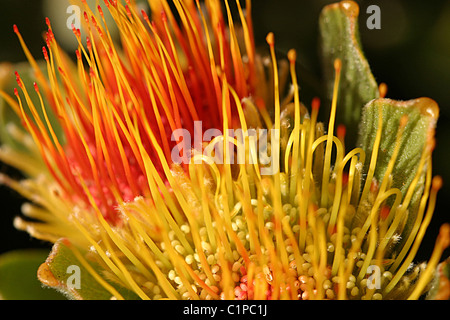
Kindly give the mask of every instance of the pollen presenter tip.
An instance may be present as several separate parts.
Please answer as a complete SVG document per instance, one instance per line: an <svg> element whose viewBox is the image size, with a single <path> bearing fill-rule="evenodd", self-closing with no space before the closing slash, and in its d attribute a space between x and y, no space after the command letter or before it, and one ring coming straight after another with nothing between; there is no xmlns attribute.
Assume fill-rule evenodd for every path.
<svg viewBox="0 0 450 320"><path fill-rule="evenodd" d="M441 241L443 249L444 248L448 248L450 245L450 224L446 223L447 224L443 224L440 228L438 239Z"/></svg>
<svg viewBox="0 0 450 320"><path fill-rule="evenodd" d="M443 180L441 176L435 176L432 181L432 188L435 190L439 190L441 189L443 184Z"/></svg>
<svg viewBox="0 0 450 320"><path fill-rule="evenodd" d="M334 68L337 74L338 73L340 72L342 67L342 63L341 59L337 58L336 60L335 58L334 64Z"/></svg>
<svg viewBox="0 0 450 320"><path fill-rule="evenodd" d="M288 52L287 56L289 60L291 63L295 63L297 58L297 54L296 50L292 49L291 48Z"/></svg>
<svg viewBox="0 0 450 320"><path fill-rule="evenodd" d="M388 88L386 83L381 83L379 86L379 94L380 98L385 98L387 93Z"/></svg>
<svg viewBox="0 0 450 320"><path fill-rule="evenodd" d="M273 32L269 32L271 33L268 33L266 37L266 41L269 45L269 46L273 47L275 43L275 37Z"/></svg>

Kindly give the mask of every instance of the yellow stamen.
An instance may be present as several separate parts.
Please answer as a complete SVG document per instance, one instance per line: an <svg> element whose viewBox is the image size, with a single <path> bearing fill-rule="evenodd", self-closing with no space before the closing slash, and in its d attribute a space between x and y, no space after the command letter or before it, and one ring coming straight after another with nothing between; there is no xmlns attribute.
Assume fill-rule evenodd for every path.
<svg viewBox="0 0 450 320"><path fill-rule="evenodd" d="M388 294L394 287L398 282L409 267L416 254L418 250L427 228L431 220L435 206L437 193L442 185L442 179L438 176L433 178L431 193L430 195L428 208L419 230L412 246L409 251L409 253L405 259L402 265L396 270L395 275L383 291ZM439 252L439 258L442 252L441 240L439 240L433 252L434 260L436 256ZM437 239L444 239L444 237L440 237ZM441 229L445 231L448 229Z"/></svg>
<svg viewBox="0 0 450 320"><path fill-rule="evenodd" d="M339 86L340 78L342 63L340 59L336 59L334 63L335 73L335 79L333 93L332 103L328 128L327 140L325 158L323 175L322 180L321 206L325 208L328 206L328 197L329 193L328 188L330 173L331 158L332 146L332 142L334 131L337 103Z"/></svg>

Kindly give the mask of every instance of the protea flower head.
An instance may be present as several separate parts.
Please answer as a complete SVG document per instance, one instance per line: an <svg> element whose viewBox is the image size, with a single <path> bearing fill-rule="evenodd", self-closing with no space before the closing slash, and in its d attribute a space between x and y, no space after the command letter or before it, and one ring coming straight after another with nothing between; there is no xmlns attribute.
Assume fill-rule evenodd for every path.
<svg viewBox="0 0 450 320"><path fill-rule="evenodd" d="M450 243L450 225L443 225L428 263L414 264L414 259L433 213L442 178L432 176L431 157L434 146L434 130L440 109L432 99L422 98L401 102L385 98L386 86L376 84L359 47L356 29L357 5L349 0L324 8L321 23L325 68L331 84L328 124L318 121L319 98L303 105L296 72L296 51L290 50L285 60L275 55L275 35L267 35L268 56L256 53L249 0L243 6L236 0L237 14L235 18L227 0L187 1L150 1L151 18L132 2L104 1L120 32L120 45L112 40L100 5L95 10L84 4L85 45L79 29L72 29L79 45L74 62L59 46L48 19L43 69L29 52L17 27L13 27L33 68L36 81L31 90L16 71L16 100L3 91L2 95L19 117L24 128L10 122L5 128L16 147L3 146L0 153L1 160L20 169L28 178L18 182L2 174L1 181L31 201L23 206L23 215L15 219L15 226L30 233L34 237L54 243L53 250L37 272L42 284L61 290L71 298L92 299L352 299L417 299L433 289L429 297L448 297L448 292L434 279L441 277L446 264L437 268L444 250ZM348 109L358 111L359 133L351 132L352 122L346 127L337 122ZM69 284L66 271L69 265L79 266L83 275L80 287ZM342 36L333 38L328 31L336 20L343 21ZM348 41L351 50L327 50L334 41ZM358 136L358 146L352 150L345 141L348 134Z"/></svg>

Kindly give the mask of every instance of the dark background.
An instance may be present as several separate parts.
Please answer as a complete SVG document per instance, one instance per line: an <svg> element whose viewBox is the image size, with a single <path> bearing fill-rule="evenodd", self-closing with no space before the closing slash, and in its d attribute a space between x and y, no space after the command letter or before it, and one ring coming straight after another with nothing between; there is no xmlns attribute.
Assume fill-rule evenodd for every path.
<svg viewBox="0 0 450 320"><path fill-rule="evenodd" d="M378 83L385 82L388 86L388 98L407 100L424 96L430 97L437 101L441 111L437 129L437 144L434 154L433 164L434 174L443 176L444 186L438 196L437 208L418 255L418 260L425 260L429 258L441 223L450 222L450 147L450 0L421 1L401 0L356 1L360 4L360 31L364 51ZM314 84L320 80L320 69L318 55L318 16L323 5L336 1L314 0L304 1L298 0L253 0L253 14L256 42L264 47L266 34L271 31L275 33L277 50L281 55L291 48L297 49L300 67L300 85ZM12 27L17 24L31 51L39 59L42 55L41 49L44 44L42 33L46 28L44 17L46 16L39 0L20 0L12 1L0 0L0 61L20 62L25 59ZM13 218L19 213L22 200L17 194L0 185L0 253L18 248L41 247L49 247L49 245L30 238L28 234L15 230L12 225ZM381 30L369 30L366 26L367 15L366 8L373 3L381 8ZM16 172L0 162L0 170L17 176ZM305 103L309 105L311 96L303 96ZM69 15L62 11L61 15L64 20ZM444 256L448 256L448 249Z"/></svg>

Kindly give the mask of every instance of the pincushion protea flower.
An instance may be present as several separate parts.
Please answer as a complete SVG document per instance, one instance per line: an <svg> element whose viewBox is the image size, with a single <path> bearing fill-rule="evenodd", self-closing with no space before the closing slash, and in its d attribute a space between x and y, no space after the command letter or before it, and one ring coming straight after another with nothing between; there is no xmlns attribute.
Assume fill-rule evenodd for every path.
<svg viewBox="0 0 450 320"><path fill-rule="evenodd" d="M151 1L152 21L144 11L138 13L134 2L104 1L121 32L121 48L112 41L100 6L95 11L84 5L85 26L88 36L84 46L78 29L73 30L79 44L74 64L57 44L49 20L44 55L46 73L29 53L17 27L14 28L35 72L34 92L30 92L17 71L16 101L3 91L2 95L20 118L26 132L11 122L6 129L20 148L2 147L0 158L22 170L29 178L19 182L2 175L1 181L32 201L22 207L24 217L17 217L14 225L35 237L55 243L52 251L37 273L43 284L59 289L71 298L90 299L334 299L417 299L433 287L440 297L448 297L447 288L437 279L447 272L435 271L443 251L450 243L450 226L443 224L429 262L413 266L412 262L431 218L442 181L431 173L431 154L434 147L434 129L439 111L435 102L426 97L401 103L385 98L386 86L377 86L369 71L351 65L365 65L355 34L358 5L347 1L324 8L323 29L325 41L327 25L340 18L349 29L344 34L352 50L328 53L324 45L324 57L331 61L333 80L329 125L318 122L319 99L311 101L311 114L300 101L295 50L288 51L288 63L276 60L274 34L267 35L269 57L257 55L253 38L250 1L246 1L245 12L237 0L238 23L233 18L228 1L173 1L174 12L165 1ZM335 124L343 96L347 105L354 91L366 104L362 112L358 147L346 153L345 126ZM225 134L193 145L188 136L205 138L208 129L241 129L241 138ZM355 90L351 72L365 72L369 100ZM70 283L67 268L74 265L81 269L81 285ZM275 133L266 139L248 135L249 129L270 130ZM272 162L268 163L256 149L264 147ZM216 161L219 154L226 160L241 155L244 161ZM262 175L262 169L274 164L274 171ZM184 130L180 138L171 134L178 129ZM178 154L183 161L174 163L173 154ZM284 91L290 74L292 86ZM342 94L340 87L351 90Z"/></svg>

